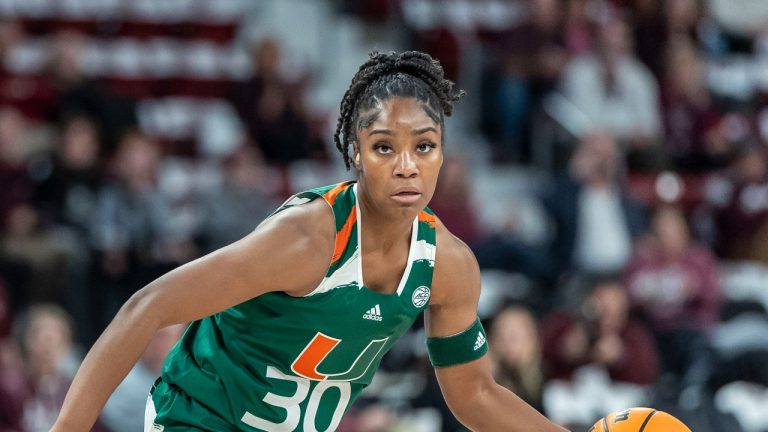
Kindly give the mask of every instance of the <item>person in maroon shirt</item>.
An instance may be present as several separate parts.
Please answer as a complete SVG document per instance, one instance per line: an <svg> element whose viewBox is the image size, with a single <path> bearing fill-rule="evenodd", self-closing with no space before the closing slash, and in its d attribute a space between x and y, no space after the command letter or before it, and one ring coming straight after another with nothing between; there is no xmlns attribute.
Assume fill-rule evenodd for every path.
<svg viewBox="0 0 768 432"><path fill-rule="evenodd" d="M652 336L644 324L630 316L630 305L627 293L621 283L613 279L601 279L592 284L591 292L583 302L578 312L555 311L545 318L542 325L543 351L546 371L549 378L569 380L578 368L589 365L602 366L613 381L632 383L642 385L652 384L657 379L657 355Z"/></svg>
<svg viewBox="0 0 768 432"><path fill-rule="evenodd" d="M708 201L713 211L713 217L717 233L716 243L719 254L722 258L733 260L751 260L768 264L768 157L762 145L749 145L742 148L726 175L713 178L710 182Z"/></svg>
<svg viewBox="0 0 768 432"><path fill-rule="evenodd" d="M662 361L663 369L678 385L677 390L701 390L712 373L714 360L709 341L708 332L719 319L721 300L721 290L716 260L709 250L693 242L690 238L687 223L682 212L677 208L669 205L659 207L654 214L651 232L638 246L625 271L625 281L632 303L648 321L654 334Z"/></svg>
<svg viewBox="0 0 768 432"><path fill-rule="evenodd" d="M703 59L691 41L682 38L670 41L665 49L664 75L661 81L661 95L666 151L678 169L691 172L700 172L718 168L722 168L732 150L729 140L720 139L715 129L719 125L722 116L715 106L707 84Z"/></svg>

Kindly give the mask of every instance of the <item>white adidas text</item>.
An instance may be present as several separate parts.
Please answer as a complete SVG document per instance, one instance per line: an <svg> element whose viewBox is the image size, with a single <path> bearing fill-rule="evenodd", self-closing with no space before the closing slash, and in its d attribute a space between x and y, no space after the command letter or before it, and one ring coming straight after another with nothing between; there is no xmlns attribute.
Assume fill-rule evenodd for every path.
<svg viewBox="0 0 768 432"><path fill-rule="evenodd" d="M480 331L479 333L475 343L474 348L475 351L481 348L486 341L486 339Z"/></svg>
<svg viewBox="0 0 768 432"><path fill-rule="evenodd" d="M383 318L382 318L379 304L376 304L373 308L369 309L363 316L363 319L378 321L382 321Z"/></svg>

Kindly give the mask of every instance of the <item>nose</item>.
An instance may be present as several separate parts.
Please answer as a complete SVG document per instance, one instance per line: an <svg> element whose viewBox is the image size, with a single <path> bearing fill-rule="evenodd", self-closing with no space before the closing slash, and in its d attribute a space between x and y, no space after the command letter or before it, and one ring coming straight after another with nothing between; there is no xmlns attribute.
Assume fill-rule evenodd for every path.
<svg viewBox="0 0 768 432"><path fill-rule="evenodd" d="M402 152L397 158L394 174L396 177L409 178L414 177L418 175L418 169L415 158L413 156L410 152Z"/></svg>

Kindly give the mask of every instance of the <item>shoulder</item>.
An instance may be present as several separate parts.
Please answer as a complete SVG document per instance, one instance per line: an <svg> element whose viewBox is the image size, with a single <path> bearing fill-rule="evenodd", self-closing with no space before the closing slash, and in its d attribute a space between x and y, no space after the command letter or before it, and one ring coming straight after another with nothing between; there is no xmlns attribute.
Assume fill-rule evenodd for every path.
<svg viewBox="0 0 768 432"><path fill-rule="evenodd" d="M480 273L479 266L472 250L461 240L450 232L438 218L436 224L436 247L435 267L433 278L433 304L449 303L452 299L479 296L480 280Z"/></svg>
<svg viewBox="0 0 768 432"><path fill-rule="evenodd" d="M285 289L293 294L300 294L315 287L324 277L332 258L336 234L334 217L331 207L322 199L316 199L307 203L286 208L263 221L244 241L247 249L263 254L265 250L270 250L279 255L281 263L290 265L294 273L304 275L298 279L296 284L285 284L294 288ZM296 263L300 263L301 272L296 272Z"/></svg>
<svg viewBox="0 0 768 432"><path fill-rule="evenodd" d="M292 206L285 209L264 220L257 229L268 229L281 231L288 235L306 238L308 240L312 240L321 242L330 240L332 243L335 237L335 223L333 211L329 204L320 197L304 204Z"/></svg>

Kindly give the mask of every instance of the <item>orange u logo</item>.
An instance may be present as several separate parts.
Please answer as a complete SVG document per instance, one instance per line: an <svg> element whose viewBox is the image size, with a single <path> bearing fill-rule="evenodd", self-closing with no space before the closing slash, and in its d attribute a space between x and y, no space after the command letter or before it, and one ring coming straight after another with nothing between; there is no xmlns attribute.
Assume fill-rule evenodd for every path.
<svg viewBox="0 0 768 432"><path fill-rule="evenodd" d="M363 376L385 346L388 338L372 340L358 356L353 363L346 371L337 373L320 373L317 368L336 346L340 344L342 340L328 336L318 331L315 336L294 361L291 365L292 371L298 375L309 379L322 381L326 380L343 381L353 381Z"/></svg>

